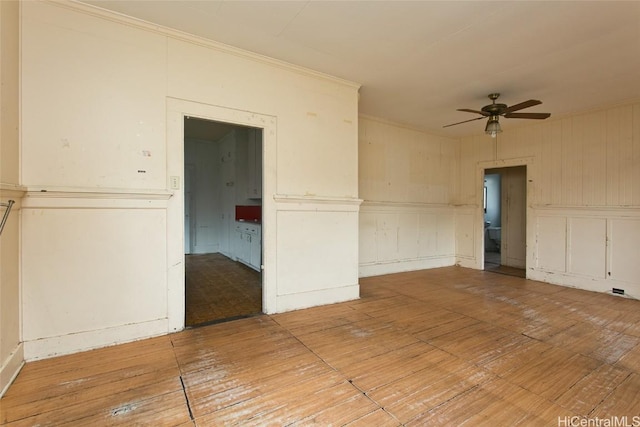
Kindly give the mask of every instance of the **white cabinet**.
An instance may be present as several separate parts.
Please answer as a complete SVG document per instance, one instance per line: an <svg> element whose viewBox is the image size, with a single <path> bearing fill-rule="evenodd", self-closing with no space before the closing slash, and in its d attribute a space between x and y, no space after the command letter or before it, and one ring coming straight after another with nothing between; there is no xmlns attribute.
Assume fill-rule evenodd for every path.
<svg viewBox="0 0 640 427"><path fill-rule="evenodd" d="M261 130L255 129L251 129L248 134L247 141L248 148L247 155L247 198L252 199L258 199L262 198L262 141Z"/></svg>
<svg viewBox="0 0 640 427"><path fill-rule="evenodd" d="M237 249L236 256L237 260L260 272L261 260L261 225L248 222L236 222L236 232Z"/></svg>

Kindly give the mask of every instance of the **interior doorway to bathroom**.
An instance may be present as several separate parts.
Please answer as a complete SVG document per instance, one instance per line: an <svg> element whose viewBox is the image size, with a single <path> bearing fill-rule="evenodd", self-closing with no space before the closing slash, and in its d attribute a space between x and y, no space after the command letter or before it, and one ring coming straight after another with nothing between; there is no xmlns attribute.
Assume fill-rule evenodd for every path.
<svg viewBox="0 0 640 427"><path fill-rule="evenodd" d="M515 166L502 168L486 169L484 176L484 270L525 277L526 261L526 206L527 194L526 177L527 173L526 166Z"/></svg>

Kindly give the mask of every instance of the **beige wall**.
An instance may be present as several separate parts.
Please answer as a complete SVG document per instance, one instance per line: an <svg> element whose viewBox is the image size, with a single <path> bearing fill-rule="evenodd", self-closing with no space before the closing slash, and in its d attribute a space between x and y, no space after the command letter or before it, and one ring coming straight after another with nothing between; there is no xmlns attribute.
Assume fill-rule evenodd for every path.
<svg viewBox="0 0 640 427"><path fill-rule="evenodd" d="M467 219L456 230L460 245L472 249L463 254L458 251L464 265L481 268L482 213L480 208L482 193L482 171L487 168L527 165L527 276L535 279L609 293L613 287L624 289L631 296L640 297L640 268L630 253L637 253L637 243L640 239L640 103L631 103L621 106L539 122L509 130L492 139L484 135L461 139L457 159L456 200L458 215Z"/></svg>
<svg viewBox="0 0 640 427"><path fill-rule="evenodd" d="M18 89L19 62L18 57L19 29L18 2L4 1L0 3L0 162L0 202L6 205L10 199L16 201L0 238L0 396L2 395L23 364L23 350L20 339L19 248L20 242L19 232L20 200L23 194L19 185L19 170L18 115L19 108ZM6 209L3 205L0 209L0 219L4 214Z"/></svg>
<svg viewBox="0 0 640 427"><path fill-rule="evenodd" d="M456 140L430 135L426 133L369 117L360 117L359 128L359 179L360 197L364 200L359 217L360 231L360 275L365 276L455 264L454 208L451 203L454 192Z"/></svg>
<svg viewBox="0 0 640 427"><path fill-rule="evenodd" d="M187 115L265 128L264 219L265 311L276 312L358 297L357 246L358 242L357 133L357 85L238 50L110 15L80 4L26 2L22 4L22 182L28 189L23 212L23 294L25 357L30 360L182 329L184 318L184 288L182 191L169 188L169 178L176 175L183 183L183 117ZM311 270L313 279L300 281Z"/></svg>

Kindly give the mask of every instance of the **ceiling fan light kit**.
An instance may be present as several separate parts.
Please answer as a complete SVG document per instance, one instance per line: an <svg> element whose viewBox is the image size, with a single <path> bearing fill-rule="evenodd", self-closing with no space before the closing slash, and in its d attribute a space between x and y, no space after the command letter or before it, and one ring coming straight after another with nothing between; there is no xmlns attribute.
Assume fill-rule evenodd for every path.
<svg viewBox="0 0 640 427"><path fill-rule="evenodd" d="M497 134L502 132L498 119L498 116L491 116L485 128L485 133L489 135L493 138L496 138Z"/></svg>
<svg viewBox="0 0 640 427"><path fill-rule="evenodd" d="M543 103L538 100L529 100L510 106L496 102L500 95L499 93L491 93L488 96L492 103L481 108L481 110L463 109L458 109L457 111L469 112L482 115L480 117L444 126L442 127L448 127L484 118L489 117L488 121L485 128L485 133L494 138L502 131L499 121L500 116L507 118L533 119L540 120L550 117L550 113L514 113L517 111Z"/></svg>

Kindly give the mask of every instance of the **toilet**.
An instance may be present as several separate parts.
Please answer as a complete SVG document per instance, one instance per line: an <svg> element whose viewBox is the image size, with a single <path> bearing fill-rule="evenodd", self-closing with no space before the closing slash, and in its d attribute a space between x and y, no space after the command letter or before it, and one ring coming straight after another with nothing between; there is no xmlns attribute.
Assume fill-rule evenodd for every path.
<svg viewBox="0 0 640 427"><path fill-rule="evenodd" d="M501 245L501 227L487 227L487 233L489 240L493 243L494 243L498 250L499 251L500 251Z"/></svg>

